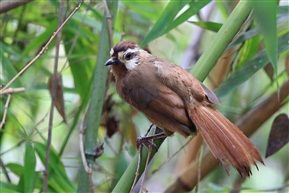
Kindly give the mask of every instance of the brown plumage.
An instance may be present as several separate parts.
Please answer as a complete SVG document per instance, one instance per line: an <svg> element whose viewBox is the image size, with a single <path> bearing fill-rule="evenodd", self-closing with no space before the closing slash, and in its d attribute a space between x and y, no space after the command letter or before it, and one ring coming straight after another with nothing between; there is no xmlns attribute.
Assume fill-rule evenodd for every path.
<svg viewBox="0 0 289 193"><path fill-rule="evenodd" d="M251 176L250 164L256 165L256 161L263 163L261 156L257 149L241 131L218 111L213 108L213 106L220 103L216 95L204 85L197 80L190 74L178 66L150 54L142 49L132 41L122 41L113 47L110 53L111 57L106 63L106 65L112 65L111 69L116 79L116 85L117 91L122 99L146 115L150 121L162 129L168 136L173 134L174 132L178 132L184 136L194 135L198 129L205 140L214 156L217 158L229 174L229 164L236 168L241 175Z"/></svg>

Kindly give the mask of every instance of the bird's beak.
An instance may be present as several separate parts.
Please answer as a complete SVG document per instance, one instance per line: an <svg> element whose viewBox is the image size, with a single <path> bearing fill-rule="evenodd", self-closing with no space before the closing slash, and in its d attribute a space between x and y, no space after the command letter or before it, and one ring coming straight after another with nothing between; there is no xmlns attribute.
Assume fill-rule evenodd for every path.
<svg viewBox="0 0 289 193"><path fill-rule="evenodd" d="M105 66L116 64L120 63L119 62L119 60L117 58L113 57L112 57L106 61Z"/></svg>

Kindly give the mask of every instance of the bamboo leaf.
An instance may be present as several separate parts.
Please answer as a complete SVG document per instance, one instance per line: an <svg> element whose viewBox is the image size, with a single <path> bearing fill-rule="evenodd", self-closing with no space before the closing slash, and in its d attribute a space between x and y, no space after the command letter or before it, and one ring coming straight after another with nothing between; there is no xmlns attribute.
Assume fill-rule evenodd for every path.
<svg viewBox="0 0 289 193"><path fill-rule="evenodd" d="M98 130L102 113L102 108L106 91L106 85L108 72L108 68L104 66L105 62L109 57L109 52L111 48L110 41L107 19L105 16L103 19L101 32L100 33L100 39L98 47L97 60L93 78L90 104L88 109L87 116L86 135L84 145L85 151L94 153L94 150L97 146ZM80 175L77 192L90 192L90 183L89 176L82 166L80 173ZM113 28L118 6L118 1L112 0L107 1L110 12L112 19L112 26ZM94 161L93 155L92 157L87 158L87 162L91 165L93 165Z"/></svg>
<svg viewBox="0 0 289 193"><path fill-rule="evenodd" d="M171 30L175 28L181 24L186 21L191 17L199 12L204 6L208 4L211 0L205 0L197 1L199 0L194 0L189 3L189 8L183 13L179 16L173 21L172 21L166 29L164 29L163 34L167 33Z"/></svg>
<svg viewBox="0 0 289 193"><path fill-rule="evenodd" d="M228 78L215 92L215 93L218 97L222 97L224 96L231 91L236 88L247 80L252 76L259 70L269 63L269 59L267 55L265 50L260 51L255 57L248 61L237 71ZM279 54L280 54L289 49L288 38L289 33L288 33L279 38Z"/></svg>
<svg viewBox="0 0 289 193"><path fill-rule="evenodd" d="M19 189L19 187L11 183L7 183L0 181L0 188L1 186L0 190L1 190L0 192L3 193L1 192L6 193L16 193L23 192L23 190Z"/></svg>
<svg viewBox="0 0 289 193"><path fill-rule="evenodd" d="M272 64L276 73L277 73L278 53L278 47L277 42L278 44L277 33L277 21L276 17L277 7L277 1L275 0L272 0L268 1L263 1L262 3L255 1L251 1L252 6L254 11L254 14L256 21L261 33L264 37L265 48L266 52L268 55L269 60Z"/></svg>
<svg viewBox="0 0 289 193"><path fill-rule="evenodd" d="M49 170L49 178L48 183L51 190L51 188L53 189L57 192L75 192L75 188L71 181L69 179L62 164L61 160L58 154L55 150L55 149L51 147L50 151ZM35 141L34 146L36 152L43 164L45 163L46 155L46 145L41 143L36 142Z"/></svg>
<svg viewBox="0 0 289 193"><path fill-rule="evenodd" d="M222 26L222 24L213 22L195 22L189 21L189 23L191 23L200 27L204 29L206 29L214 32L218 32L219 30Z"/></svg>
<svg viewBox="0 0 289 193"><path fill-rule="evenodd" d="M21 165L17 163L10 163L5 166L12 172L18 176L21 176L24 172L24 167Z"/></svg>
<svg viewBox="0 0 289 193"><path fill-rule="evenodd" d="M29 142L26 142L26 150L24 160L24 171L23 175L24 185L24 192L30 193L28 192L33 192L35 184L36 178L36 174L35 170L36 166L36 158L35 154L34 149L32 146L31 142L27 141Z"/></svg>
<svg viewBox="0 0 289 193"><path fill-rule="evenodd" d="M149 42L159 37L164 34L164 30L169 26L175 17L184 6L190 2L189 0L181 0L179 1L171 0L166 7L162 13L159 18L154 25L147 35L145 39L141 45L142 47L146 46Z"/></svg>

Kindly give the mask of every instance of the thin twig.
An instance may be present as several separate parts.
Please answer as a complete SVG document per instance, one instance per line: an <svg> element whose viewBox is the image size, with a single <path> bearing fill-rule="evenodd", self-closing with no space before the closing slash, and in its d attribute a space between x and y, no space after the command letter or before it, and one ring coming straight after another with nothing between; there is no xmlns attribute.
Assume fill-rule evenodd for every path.
<svg viewBox="0 0 289 193"><path fill-rule="evenodd" d="M8 97L5 104L4 109L3 117L0 125L0 131L5 123L7 113L9 104L11 99L11 96L13 95L9 94L8 93Z"/></svg>
<svg viewBox="0 0 289 193"><path fill-rule="evenodd" d="M3 91L1 94L11 94L20 92L24 92L25 90L25 88L23 87L19 87L21 88L8 88L4 90Z"/></svg>
<svg viewBox="0 0 289 193"><path fill-rule="evenodd" d="M3 172L6 177L7 181L11 183L11 179L9 175L8 176L8 172L0 156L0 165L3 171Z"/></svg>
<svg viewBox="0 0 289 193"><path fill-rule="evenodd" d="M79 38L82 27L84 24L84 20L86 19L86 15L88 11L91 4L91 1L90 1L84 12L83 16L78 27L78 29L72 41L72 43L69 50L68 54L66 56L66 61L65 61L63 66L61 70L59 71L62 72L64 70L72 53L72 51L73 51L76 44L78 38ZM95 56L92 57L95 58Z"/></svg>
<svg viewBox="0 0 289 193"><path fill-rule="evenodd" d="M63 27L80 7L82 5L83 1L84 0L80 0L80 1L68 16L64 21L57 29L52 35L45 45L43 47L41 50L30 62L9 81L5 86L5 87L0 90L0 95L6 89L24 72L42 55L43 55L48 48L49 45L56 36L61 30Z"/></svg>
<svg viewBox="0 0 289 193"><path fill-rule="evenodd" d="M92 193L94 192L93 187L92 173L93 171L91 167L89 166L88 166L85 154L84 145L84 139L86 124L85 125L86 120L86 116L89 108L89 104L88 104L85 110L81 123L79 136L79 140L80 152L83 165L83 166L85 170L88 174L89 178L89 185L90 193Z"/></svg>
<svg viewBox="0 0 289 193"><path fill-rule="evenodd" d="M142 175L143 175L143 177L141 181L140 188L140 192L144 192L141 190L143 190L143 186L145 177L146 175L147 169L148 163L149 165L149 160L151 155L152 149L152 145L149 145L148 156L147 157L145 166L144 171Z"/></svg>
<svg viewBox="0 0 289 193"><path fill-rule="evenodd" d="M5 13L20 6L25 4L31 1L32 0L19 0L15 1L7 0L2 0L4 1L0 1L0 14Z"/></svg>
<svg viewBox="0 0 289 193"><path fill-rule="evenodd" d="M106 18L108 27L109 35L110 47L114 46L113 45L113 33L112 24L112 20L111 22L112 17L111 15L107 4L107 0L103 0L103 1L105 8Z"/></svg>
<svg viewBox="0 0 289 193"><path fill-rule="evenodd" d="M201 145L200 150L198 154L198 161L199 159L198 164L198 181L196 185L195 192L197 193L198 191L199 186L201 179L201 168L203 153L204 149L204 145Z"/></svg>
<svg viewBox="0 0 289 193"><path fill-rule="evenodd" d="M141 156L143 145L141 144L139 148L138 156L138 160L137 167L134 180L130 190L130 193L132 193L133 189L135 186L139 175L140 165L141 160Z"/></svg>
<svg viewBox="0 0 289 193"><path fill-rule="evenodd" d="M134 180L130 190L131 193L137 182L138 177L140 172L139 173L141 160L142 149L144 145L142 144L144 143L140 143L139 147L138 148L139 152L138 153L138 160L137 167ZM155 124L151 124L145 135L146 136L148 135L154 125ZM148 156L147 160L148 160L151 152L148 152ZM150 146L151 148L151 145Z"/></svg>
<svg viewBox="0 0 289 193"><path fill-rule="evenodd" d="M87 106L84 113L81 123L79 137L80 152L82 160L83 166L85 170L88 174L92 173L92 169L88 166L84 150L84 142L83 138L84 140L85 130L85 119L88 109L89 105L87 105Z"/></svg>
<svg viewBox="0 0 289 193"><path fill-rule="evenodd" d="M46 153L45 162L45 166L43 184L43 192L47 192L48 190L49 166L50 154L50 150L52 138L52 129L54 113L54 108L56 97L56 93L57 81L56 76L52 76L52 90L51 94L52 98L50 112L49 117L47 142ZM54 69L53 74L56 75L58 70L58 69L59 49L61 40L62 30L59 30L59 32L57 35L56 41L55 58ZM64 4L64 0L62 0L61 3L59 11L59 16L58 27L59 29L62 24L63 16Z"/></svg>
<svg viewBox="0 0 289 193"><path fill-rule="evenodd" d="M185 146L187 146L194 136L189 136L191 137L188 137L187 141L175 152L158 167L158 170L161 170L161 168L172 160L176 155L180 153L182 149L184 149ZM153 173L155 174L155 170Z"/></svg>

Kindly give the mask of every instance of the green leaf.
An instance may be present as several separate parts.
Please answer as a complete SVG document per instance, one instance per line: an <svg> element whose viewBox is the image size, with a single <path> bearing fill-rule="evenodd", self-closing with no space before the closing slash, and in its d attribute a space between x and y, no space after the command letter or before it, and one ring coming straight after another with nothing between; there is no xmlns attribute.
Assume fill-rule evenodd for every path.
<svg viewBox="0 0 289 193"><path fill-rule="evenodd" d="M80 23L73 20L71 20L64 29L63 38L67 43L64 44L66 53L70 53L71 54L68 58L70 69L72 73L75 87L77 92L80 96L83 102L86 98L90 91L91 78L92 78L95 59L94 53L97 51L95 46L90 46L94 43L98 44L99 40L97 36L90 31L92 30L86 27L79 28ZM77 39L75 39L78 33L80 34ZM72 47L72 51L70 50Z"/></svg>
<svg viewBox="0 0 289 193"><path fill-rule="evenodd" d="M19 54L16 52L8 45L3 42L0 42L0 46L1 50L0 54L1 60L1 64L4 66L1 66L1 76L4 76L0 78L2 84L3 83L8 83L8 81L12 79L17 73L17 70L15 69L11 60L9 57L11 55L14 57L19 57ZM19 79L16 79L14 83L12 85L16 87L20 87L21 83L20 83Z"/></svg>
<svg viewBox="0 0 289 193"><path fill-rule="evenodd" d="M224 82L222 84L215 92L215 93L218 97L222 97L226 95L228 93L236 88L250 78L259 70L269 63L269 59L265 51L266 50L263 50L260 52L253 58L247 62L237 71L233 74ZM279 39L279 54L280 54L289 49L288 38L289 33L287 33Z"/></svg>
<svg viewBox="0 0 289 193"><path fill-rule="evenodd" d="M36 174L35 170L36 166L36 158L35 154L34 149L32 146L31 142L27 141L26 144L26 150L24 160L24 175L23 173L24 181L24 192L30 193L28 192L33 192L36 178Z"/></svg>
<svg viewBox="0 0 289 193"><path fill-rule="evenodd" d="M257 1L250 1L252 5L254 12L254 14L256 21L261 33L264 37L265 48L266 52L268 55L269 60L272 64L276 73L277 73L278 53L278 47L277 42L278 44L277 35L277 21L276 17L277 7L277 1L275 0L272 0L268 1L264 1L261 3Z"/></svg>
<svg viewBox="0 0 289 193"><path fill-rule="evenodd" d="M259 36L254 36L254 37L245 41L239 53L238 64L237 64L235 69L237 69L242 66L242 65L253 57L254 57L257 52L258 52L259 46Z"/></svg>
<svg viewBox="0 0 289 193"><path fill-rule="evenodd" d="M98 31L100 31L101 27L101 25L100 21L99 21L94 18L87 16L89 15L85 15L82 13L78 13L78 12L74 14L73 18L76 22L77 21L83 25L84 24L85 24Z"/></svg>
<svg viewBox="0 0 289 193"><path fill-rule="evenodd" d="M97 146L98 130L102 113L102 108L106 91L106 87L108 72L108 68L104 65L106 61L109 57L109 52L111 48L110 41L108 26L106 17L104 17L102 23L102 29L99 36L100 40L98 45L98 49L96 66L93 72L94 72L92 80L93 80L92 85L92 90L90 95L91 97L90 104L87 113L86 136L85 138L84 147L87 152L93 152ZM84 171L83 167L81 167L79 180L77 192L89 192L89 185L90 183L88 174ZM109 0L108 5L112 19L112 28L113 28L115 20L118 7L118 1L113 0ZM94 160L93 156L87 158L87 162L92 166L95 160Z"/></svg>
<svg viewBox="0 0 289 193"><path fill-rule="evenodd" d="M75 192L75 188L71 181L69 179L66 173L59 156L53 147L51 147L50 152L49 168L48 169L49 180L48 181L49 187L57 192ZM45 164L46 154L46 145L45 145L41 143L35 142L34 145L35 150L43 164Z"/></svg>
<svg viewBox="0 0 289 193"><path fill-rule="evenodd" d="M202 28L205 29L215 32L218 32L219 30L222 26L222 24L213 22L197 22L189 21L189 22Z"/></svg>
<svg viewBox="0 0 289 193"><path fill-rule="evenodd" d="M51 36L53 33L57 28L57 26L58 20L53 20L50 24L45 30L45 31L32 40L25 48L25 49L22 53L23 58L27 57L27 56L31 51L35 51L40 48L41 48L41 46L45 44ZM49 46L52 47L52 45Z"/></svg>
<svg viewBox="0 0 289 193"><path fill-rule="evenodd" d="M17 163L10 163L5 166L11 171L18 176L21 176L24 172L24 167L21 165Z"/></svg>
<svg viewBox="0 0 289 193"><path fill-rule="evenodd" d="M147 19L153 20L158 16L159 12L159 6L155 6L156 3L159 3L160 5L160 1L157 1L153 3L149 1L137 0L133 0L135 1L122 1L122 3L139 14L143 16Z"/></svg>
<svg viewBox="0 0 289 193"><path fill-rule="evenodd" d="M194 0L189 3L189 8L183 13L179 16L172 22L170 24L163 32L164 34L175 28L181 24L186 21L192 16L198 13L204 6L208 4L211 0L205 0L197 1L199 0Z"/></svg>
<svg viewBox="0 0 289 193"><path fill-rule="evenodd" d="M15 185L10 183L7 183L0 181L0 192L3 193L1 192L6 193L16 193L23 192L22 190L18 188L19 187Z"/></svg>
<svg viewBox="0 0 289 193"><path fill-rule="evenodd" d="M171 0L166 7L162 13L159 18L154 25L147 35L145 39L141 45L142 47L146 46L149 42L159 37L164 34L164 30L169 26L175 17L184 6L190 2L189 0L178 0L180 1Z"/></svg>

